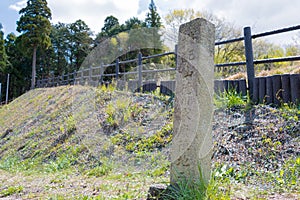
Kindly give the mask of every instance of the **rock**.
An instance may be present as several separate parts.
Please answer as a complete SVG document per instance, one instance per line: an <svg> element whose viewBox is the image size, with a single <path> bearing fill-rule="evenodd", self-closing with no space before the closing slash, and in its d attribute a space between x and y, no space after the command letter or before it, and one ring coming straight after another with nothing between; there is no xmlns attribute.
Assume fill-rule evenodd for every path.
<svg viewBox="0 0 300 200"><path fill-rule="evenodd" d="M148 193L147 200L163 200L163 195L166 190L167 190L167 186L165 185L152 185L154 186L150 186Z"/></svg>

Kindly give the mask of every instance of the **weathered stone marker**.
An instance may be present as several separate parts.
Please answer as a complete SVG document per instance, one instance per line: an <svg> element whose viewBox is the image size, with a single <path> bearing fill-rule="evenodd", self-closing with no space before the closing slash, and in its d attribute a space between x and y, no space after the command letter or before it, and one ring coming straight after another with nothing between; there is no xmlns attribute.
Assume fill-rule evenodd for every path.
<svg viewBox="0 0 300 200"><path fill-rule="evenodd" d="M213 102L214 56L215 29L213 24L203 19L198 18L180 26L178 42L178 53L176 82L175 95L174 128L174 132L171 150L171 184L175 184L180 179L191 179L195 181L200 179L200 168L202 173L204 181L209 182L211 172L212 134Z"/></svg>

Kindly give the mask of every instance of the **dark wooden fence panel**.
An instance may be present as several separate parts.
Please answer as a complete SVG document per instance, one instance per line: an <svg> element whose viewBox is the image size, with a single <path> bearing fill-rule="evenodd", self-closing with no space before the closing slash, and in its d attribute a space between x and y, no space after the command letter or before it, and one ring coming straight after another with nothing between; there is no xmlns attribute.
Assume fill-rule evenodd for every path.
<svg viewBox="0 0 300 200"><path fill-rule="evenodd" d="M273 102L269 102L272 103L273 103L277 105L281 105L280 104L282 101L282 88L281 79L281 75L273 75L275 76L271 76L272 82L272 87L271 87L273 91L272 90L273 94Z"/></svg>
<svg viewBox="0 0 300 200"><path fill-rule="evenodd" d="M161 81L160 84L160 93L166 95L174 95L175 89L175 81Z"/></svg>
<svg viewBox="0 0 300 200"><path fill-rule="evenodd" d="M265 100L267 104L268 104L272 103L274 99L273 96L273 90L272 77L266 77L266 89ZM275 96L277 95L275 94L274 94Z"/></svg>
<svg viewBox="0 0 300 200"><path fill-rule="evenodd" d="M255 78L254 82L253 101L256 103L263 103L279 105L282 103L289 103L287 102L299 103L300 101L300 74L287 74L283 75L278 75L263 77L259 77Z"/></svg>
<svg viewBox="0 0 300 200"><path fill-rule="evenodd" d="M287 103L291 102L296 103L300 103L300 74L286 74L282 75L278 75L263 77L256 77L253 82L253 96L252 101L255 103L263 103L279 105L282 103ZM245 79L239 80L214 80L214 89L216 94L219 94L225 91L235 90L243 96L247 96L247 88ZM174 95L175 87L175 81L161 81L159 86L156 81L144 81L141 88L143 92L150 92L155 91L160 86L160 93L166 95ZM75 82L78 84L83 84L89 81L81 77L75 80L68 77L55 77L47 79L39 80L37 82L38 87L53 87L61 85L72 84ZM122 90L127 89L128 91L135 92L139 91L138 82L137 80L131 80L127 82L122 80L117 80L117 89ZM91 81L93 84L92 85L96 86L101 83L96 79Z"/></svg>
<svg viewBox="0 0 300 200"><path fill-rule="evenodd" d="M290 75L290 81L291 93L291 97L290 101L294 103L299 103L300 101L300 74L294 74Z"/></svg>
<svg viewBox="0 0 300 200"><path fill-rule="evenodd" d="M290 102L291 98L290 99L291 95L290 79L290 75L288 74L286 74L281 76L282 90L282 97L283 103L287 103Z"/></svg>
<svg viewBox="0 0 300 200"><path fill-rule="evenodd" d="M246 96L247 94L246 80L244 79L240 79L242 80L215 80L214 83L214 89L216 94L219 94L224 92L225 91L229 91L234 90L238 92L236 93L242 94L240 95Z"/></svg>
<svg viewBox="0 0 300 200"><path fill-rule="evenodd" d="M156 90L157 89L157 85L156 81L145 81L147 82L143 82L142 85L142 91L145 92L152 92Z"/></svg>

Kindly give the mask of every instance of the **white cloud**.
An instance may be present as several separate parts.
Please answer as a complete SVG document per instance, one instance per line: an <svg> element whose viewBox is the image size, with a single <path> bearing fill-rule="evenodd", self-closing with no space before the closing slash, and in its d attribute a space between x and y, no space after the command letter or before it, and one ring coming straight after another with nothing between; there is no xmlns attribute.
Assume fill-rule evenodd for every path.
<svg viewBox="0 0 300 200"><path fill-rule="evenodd" d="M70 2L59 0L49 0L48 2L50 7L52 11L52 23L62 22L65 23L72 23L79 19L81 19L96 33L100 32L102 27L103 27L104 21L107 16L112 15L118 18L120 23L124 23L124 21L132 17L137 15L138 5L138 0L118 1L120 0L74 0Z"/></svg>
<svg viewBox="0 0 300 200"><path fill-rule="evenodd" d="M18 11L25 7L26 5L27 0L23 0L21 1L20 1L16 3L9 6L9 10L10 9L17 11Z"/></svg>
<svg viewBox="0 0 300 200"><path fill-rule="evenodd" d="M207 11L217 16L235 24L240 27L251 26L254 34L255 33L266 31L299 24L300 22L298 17L299 13L300 1L290 0L254 0L250 1L242 0L229 0L225 1L217 0L175 0L154 0L155 3L162 18L170 11L176 9L182 9L191 8L198 11ZM134 16L144 19L150 2L152 0L74 0L70 1L64 0L48 0L49 7L51 8L52 14L52 23L62 22L65 23L72 23L79 19L81 19L86 22L89 27L96 33L100 32L103 26L104 20L107 16L112 15L118 18L121 23ZM10 5L9 9L17 11L26 6L26 0L14 0L15 4ZM15 24L15 21L11 22Z"/></svg>

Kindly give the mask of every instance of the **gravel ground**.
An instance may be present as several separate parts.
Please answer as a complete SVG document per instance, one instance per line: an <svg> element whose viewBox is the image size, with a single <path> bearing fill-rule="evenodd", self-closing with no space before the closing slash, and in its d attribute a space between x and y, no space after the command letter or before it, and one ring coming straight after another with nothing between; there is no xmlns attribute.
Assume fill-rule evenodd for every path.
<svg viewBox="0 0 300 200"><path fill-rule="evenodd" d="M267 106L257 105L249 111L242 111L239 109L232 109L225 111L216 111L215 115L213 128L216 151L215 149L214 160L217 162L227 163L236 166L249 164L257 170L261 170L276 171L286 161L291 158L295 158L300 155L300 127L299 114L287 116L277 109Z"/></svg>
<svg viewBox="0 0 300 200"><path fill-rule="evenodd" d="M246 169L247 173L244 178L240 179L244 184L251 188L269 192L268 196L263 196L264 199L300 199L299 193L294 195L281 193L275 191L274 194L270 194L270 191L274 191L274 183L263 180L259 176L253 176L257 172L261 175L272 174L276 176L288 160L292 159L299 158L300 154L300 113L292 113L264 105L258 105L247 111L235 108L233 109L215 111L213 129L213 133L215 148L213 159L213 163L221 163L233 168L236 174L243 176L242 171ZM248 199L242 195L239 199Z"/></svg>

